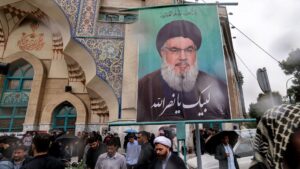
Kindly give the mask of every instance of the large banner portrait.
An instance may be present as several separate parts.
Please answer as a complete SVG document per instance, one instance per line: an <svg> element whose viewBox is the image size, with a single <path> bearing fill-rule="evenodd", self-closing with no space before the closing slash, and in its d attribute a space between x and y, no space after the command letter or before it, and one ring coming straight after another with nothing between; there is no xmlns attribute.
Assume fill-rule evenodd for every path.
<svg viewBox="0 0 300 169"><path fill-rule="evenodd" d="M149 9L140 11L139 16L139 46L138 93L137 121L165 121L188 120L223 119L227 119L231 118L228 93L226 71L225 67L222 41L217 6L213 5L204 5L202 6L181 6Z"/></svg>

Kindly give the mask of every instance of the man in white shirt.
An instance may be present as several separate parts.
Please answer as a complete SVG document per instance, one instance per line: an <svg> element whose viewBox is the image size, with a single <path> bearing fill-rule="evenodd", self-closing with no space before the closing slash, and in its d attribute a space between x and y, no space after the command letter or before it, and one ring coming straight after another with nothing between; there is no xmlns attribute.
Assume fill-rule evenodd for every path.
<svg viewBox="0 0 300 169"><path fill-rule="evenodd" d="M134 169L134 167L137 163L139 156L141 148L141 147L135 139L134 141L134 135L130 135L128 136L129 142L127 143L126 156L127 168L130 169Z"/></svg>
<svg viewBox="0 0 300 169"><path fill-rule="evenodd" d="M117 143L113 137L107 144L107 152L100 155L96 163L95 169L127 169L125 157L117 152L118 147Z"/></svg>

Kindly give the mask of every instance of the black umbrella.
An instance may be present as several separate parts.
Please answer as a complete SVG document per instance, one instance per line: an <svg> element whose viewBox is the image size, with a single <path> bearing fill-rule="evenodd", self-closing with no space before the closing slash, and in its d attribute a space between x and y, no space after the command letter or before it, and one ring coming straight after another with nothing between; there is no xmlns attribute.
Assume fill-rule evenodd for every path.
<svg viewBox="0 0 300 169"><path fill-rule="evenodd" d="M13 143L19 141L20 139L16 137L12 136L0 136L0 143L4 143L8 144L9 143Z"/></svg>
<svg viewBox="0 0 300 169"><path fill-rule="evenodd" d="M65 145L71 143L78 141L80 139L76 136L70 135L64 135L60 136L54 140L57 142L60 142Z"/></svg>
<svg viewBox="0 0 300 169"><path fill-rule="evenodd" d="M205 150L210 154L215 154L216 148L219 144L221 144L222 139L226 134L229 138L229 144L233 147L236 143L239 135L234 131L222 131L218 133L211 137L205 144Z"/></svg>
<svg viewBox="0 0 300 169"><path fill-rule="evenodd" d="M50 133L55 133L53 132L57 133L60 133L64 131L61 129L55 129L57 128L49 130Z"/></svg>

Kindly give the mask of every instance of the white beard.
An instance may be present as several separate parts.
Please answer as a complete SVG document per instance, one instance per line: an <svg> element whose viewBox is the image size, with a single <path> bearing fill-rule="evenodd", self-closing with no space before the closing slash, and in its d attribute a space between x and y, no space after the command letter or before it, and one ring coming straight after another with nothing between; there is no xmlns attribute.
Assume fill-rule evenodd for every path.
<svg viewBox="0 0 300 169"><path fill-rule="evenodd" d="M163 78L169 86L170 87L175 90L181 92L181 91L188 92L192 90L196 82L196 81L198 74L198 69L197 60L194 65L195 66L189 65L190 69L186 72L182 74L176 74L175 69L174 71L174 66L170 65L166 63L165 57L163 57L163 61L161 67L161 73ZM186 61L185 64L187 64Z"/></svg>

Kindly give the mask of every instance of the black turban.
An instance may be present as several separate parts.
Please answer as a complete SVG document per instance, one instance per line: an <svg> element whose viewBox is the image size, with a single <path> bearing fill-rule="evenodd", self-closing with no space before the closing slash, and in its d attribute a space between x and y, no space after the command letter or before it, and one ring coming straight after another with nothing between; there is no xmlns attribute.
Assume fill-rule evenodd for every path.
<svg viewBox="0 0 300 169"><path fill-rule="evenodd" d="M198 27L193 23L189 21L183 20L176 20L167 24L162 27L157 35L156 40L156 47L159 53L161 48L168 39L176 37L182 37L191 39L194 43L196 45L197 49L198 50L201 44L202 36L201 38L201 33Z"/></svg>

